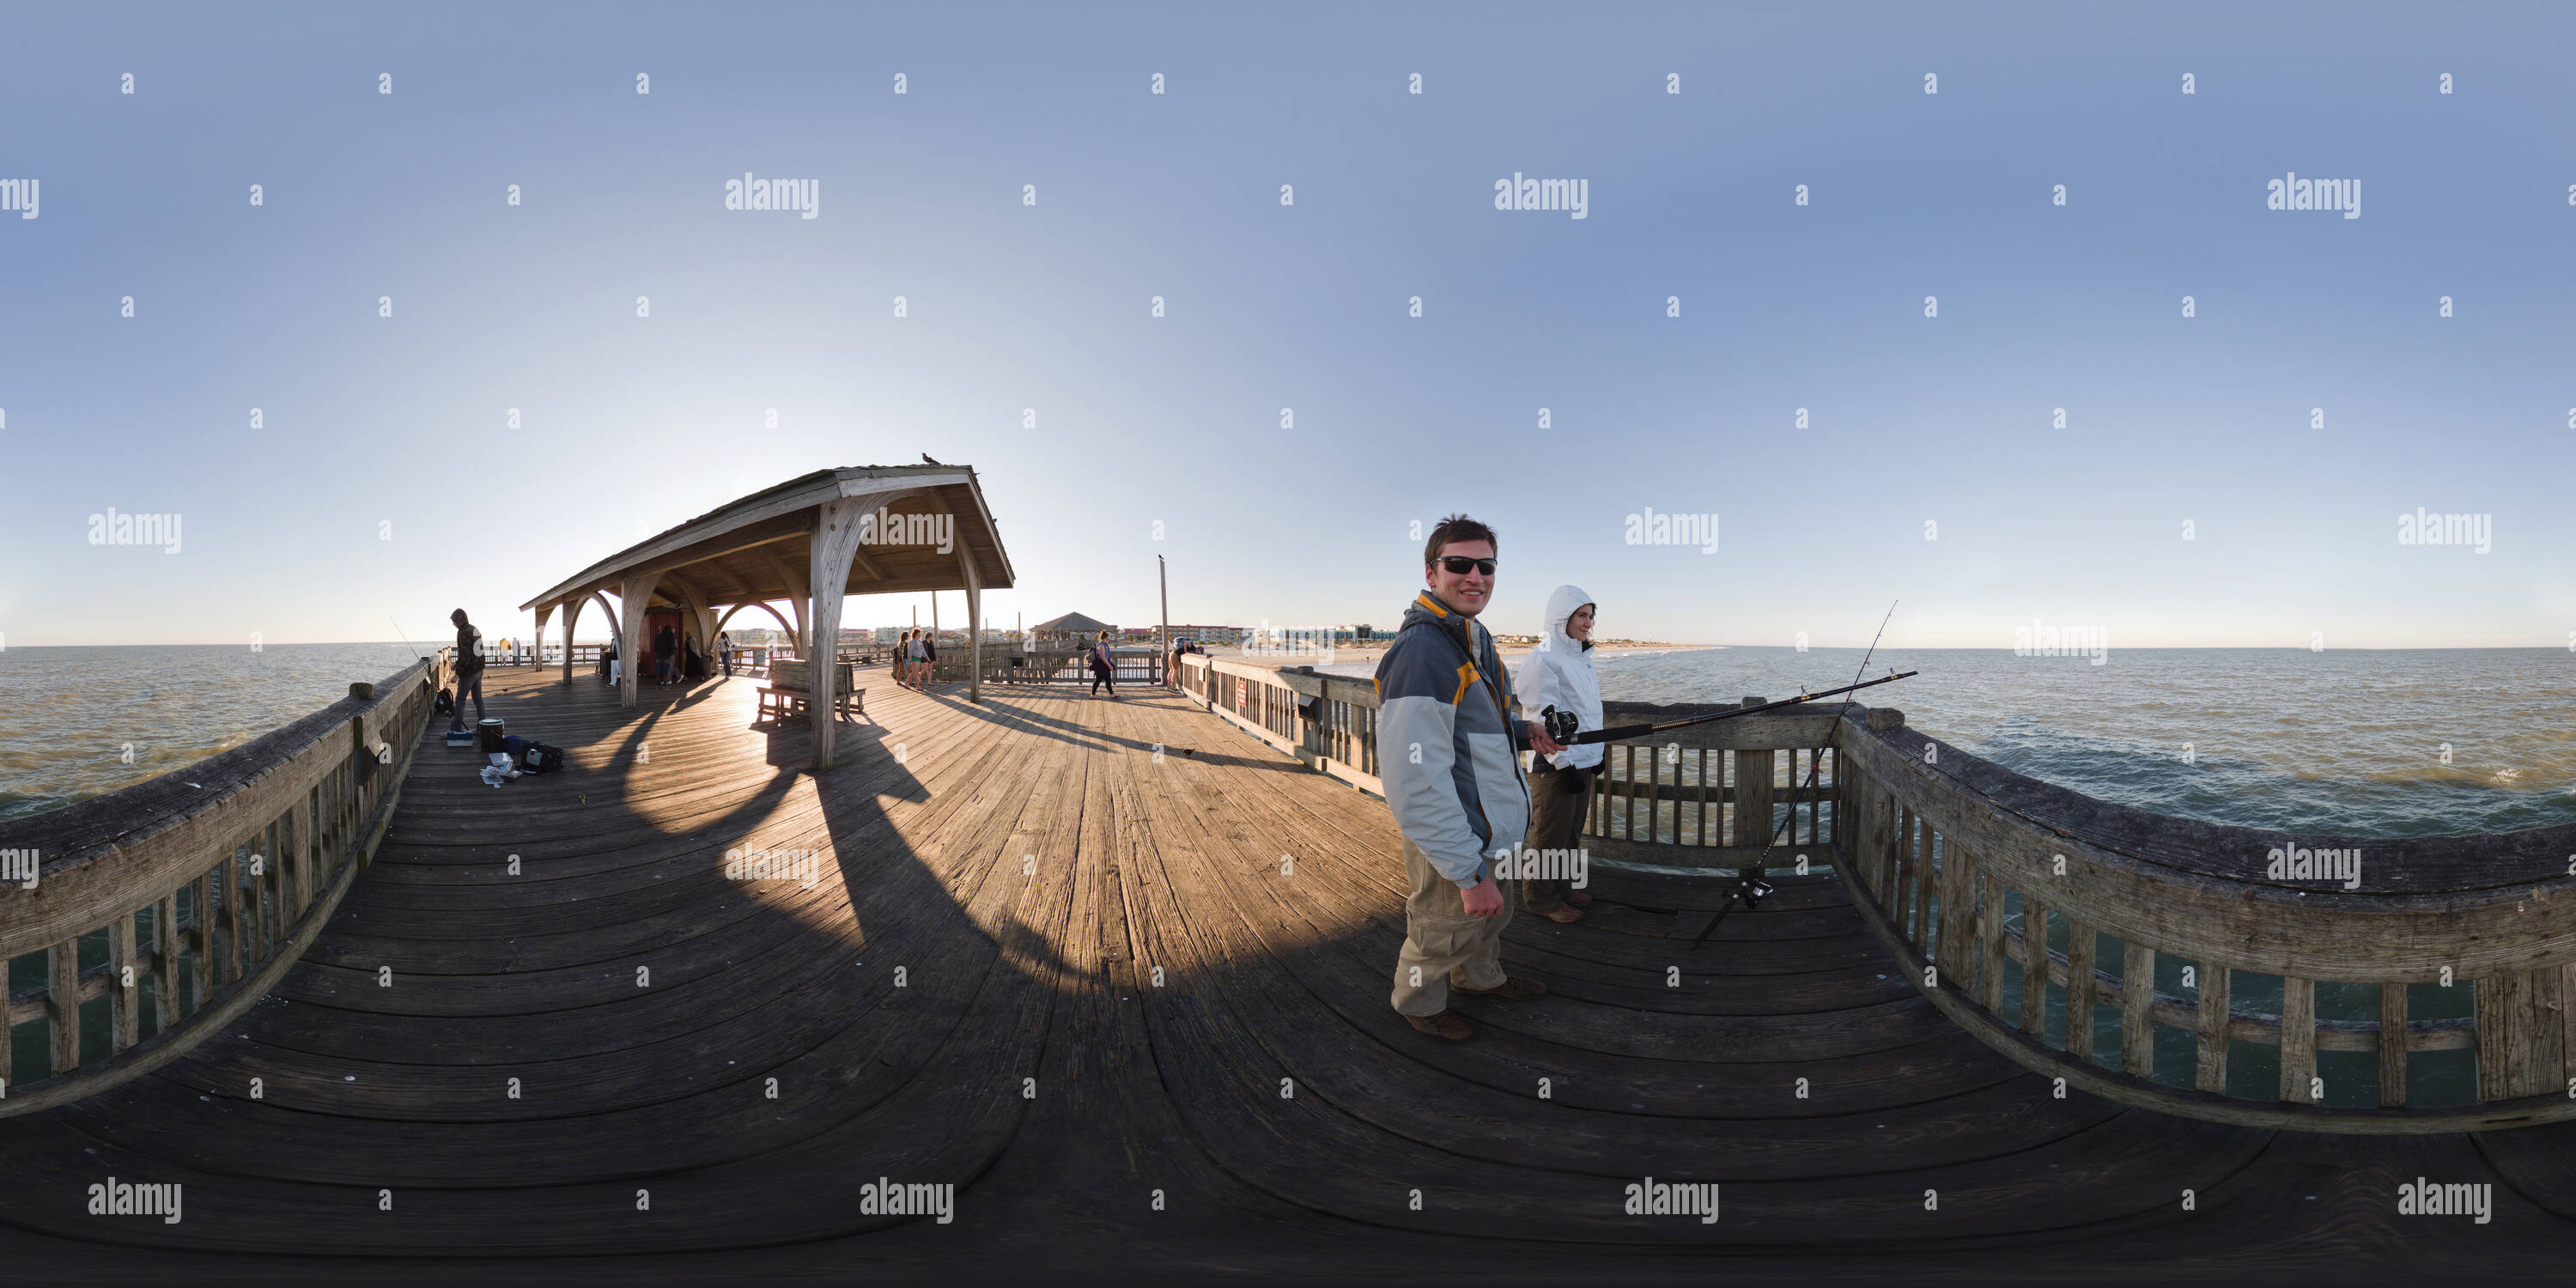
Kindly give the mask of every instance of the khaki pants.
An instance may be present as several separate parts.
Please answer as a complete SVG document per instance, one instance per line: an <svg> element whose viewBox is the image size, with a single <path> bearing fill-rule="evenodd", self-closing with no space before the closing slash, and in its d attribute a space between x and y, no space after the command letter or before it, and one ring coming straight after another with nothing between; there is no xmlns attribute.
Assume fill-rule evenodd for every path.
<svg viewBox="0 0 2576 1288"><path fill-rule="evenodd" d="M1470 917L1464 912L1460 888L1439 872L1409 839L1402 848L1411 891L1406 901L1407 934L1398 959L1391 1002L1397 1012L1411 1016L1429 1016L1447 1009L1450 985L1483 989L1498 987L1507 977L1498 960L1502 935L1513 914L1517 881L1497 881L1505 906L1493 917Z"/></svg>
<svg viewBox="0 0 2576 1288"><path fill-rule="evenodd" d="M1559 770L1542 757L1528 774L1527 781L1533 807L1532 820L1524 845L1531 850L1573 850L1589 806L1590 769ZM1535 913L1553 913L1563 906L1568 879L1529 878L1521 881L1523 909Z"/></svg>

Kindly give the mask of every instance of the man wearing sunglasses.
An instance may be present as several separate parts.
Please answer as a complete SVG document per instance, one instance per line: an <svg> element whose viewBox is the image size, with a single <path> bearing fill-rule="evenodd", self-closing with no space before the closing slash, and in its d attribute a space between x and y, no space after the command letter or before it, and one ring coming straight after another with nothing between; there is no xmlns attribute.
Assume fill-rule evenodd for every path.
<svg viewBox="0 0 2576 1288"><path fill-rule="evenodd" d="M1562 748L1519 718L1509 679L1490 634L1475 621L1490 599L1497 565L1495 535L1488 525L1454 514L1435 527L1425 547L1425 590L1415 598L1377 671L1379 773L1402 837L1409 886L1406 939L1398 959L1392 1005L1417 1031L1456 1041L1474 1031L1447 1007L1450 991L1524 1001L1546 994L1544 983L1507 976L1499 962L1499 945L1513 905L1495 878L1493 858L1517 847L1528 827L1532 807L1517 758L1524 745L1549 754Z"/></svg>

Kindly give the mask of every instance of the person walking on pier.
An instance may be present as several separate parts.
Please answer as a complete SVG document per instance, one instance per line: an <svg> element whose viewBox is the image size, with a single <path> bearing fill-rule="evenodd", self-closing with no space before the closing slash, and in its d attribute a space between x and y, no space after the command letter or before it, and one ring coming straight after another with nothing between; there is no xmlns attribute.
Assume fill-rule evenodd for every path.
<svg viewBox="0 0 2576 1288"><path fill-rule="evenodd" d="M474 703L477 722L486 717L482 692L482 676L485 663L480 650L482 638L480 630L472 625L465 610L459 608L450 615L457 631L454 652L455 683L451 731L461 731L465 728L463 711L469 695Z"/></svg>
<svg viewBox="0 0 2576 1288"><path fill-rule="evenodd" d="M678 649L677 634L671 626L665 625L655 637L652 647L656 657L656 683L662 685L672 684L676 671L675 659Z"/></svg>
<svg viewBox="0 0 2576 1288"><path fill-rule="evenodd" d="M1495 533L1466 515L1451 515L1434 528L1424 550L1424 591L1416 596L1377 669L1379 762L1386 795L1401 834L1410 893L1406 901L1407 934L1397 962L1391 1004L1418 1031L1452 1041L1471 1037L1474 1031L1447 1007L1450 991L1524 1001L1547 993L1543 982L1508 976L1499 962L1500 941L1513 909L1490 860L1516 850L1528 827L1532 807L1516 758L1524 742L1546 755L1562 750L1540 727L1524 725L1514 710L1508 676L1491 636L1475 619L1491 597L1497 564Z"/></svg>
<svg viewBox="0 0 2576 1288"><path fill-rule="evenodd" d="M1540 644L1522 663L1515 688L1523 712L1536 713L1551 708L1577 716L1577 731L1603 728L1603 711L1591 651L1595 607L1589 594L1574 585L1559 586L1548 601ZM1526 781L1534 812L1524 848L1538 853L1545 871L1563 872L1562 858L1572 853L1586 810L1592 777L1605 756L1602 744L1575 745L1537 756ZM1565 877L1523 874L1521 889L1523 910L1563 924L1579 921L1592 896L1570 888Z"/></svg>
<svg viewBox="0 0 2576 1288"><path fill-rule="evenodd" d="M1098 696L1103 685L1107 686L1110 697L1115 698L1115 663L1111 651L1110 633L1103 631L1089 651L1088 663L1093 675L1090 696Z"/></svg>
<svg viewBox="0 0 2576 1288"><path fill-rule="evenodd" d="M733 676L733 662L734 646L730 638L729 632L719 631L717 638L717 651L721 662L723 674L727 679Z"/></svg>

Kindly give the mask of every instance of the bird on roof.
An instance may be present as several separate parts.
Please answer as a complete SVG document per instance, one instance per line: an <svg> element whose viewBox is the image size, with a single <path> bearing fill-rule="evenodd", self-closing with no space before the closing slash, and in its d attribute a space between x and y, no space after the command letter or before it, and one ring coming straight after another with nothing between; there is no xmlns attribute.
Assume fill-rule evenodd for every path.
<svg viewBox="0 0 2576 1288"><path fill-rule="evenodd" d="M922 460L925 464L934 465L938 465L942 464L926 453L922 453Z"/></svg>

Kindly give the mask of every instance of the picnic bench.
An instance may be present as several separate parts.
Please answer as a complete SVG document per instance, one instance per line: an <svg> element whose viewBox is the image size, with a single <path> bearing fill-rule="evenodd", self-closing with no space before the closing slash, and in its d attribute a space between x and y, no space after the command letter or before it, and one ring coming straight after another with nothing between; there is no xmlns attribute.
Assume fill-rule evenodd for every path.
<svg viewBox="0 0 2576 1288"><path fill-rule="evenodd" d="M811 701L811 664L809 660L773 657L769 665L769 683L758 690L759 704L756 721L787 718L804 709ZM864 690L853 683L852 666L847 662L836 663L835 717L864 716Z"/></svg>

